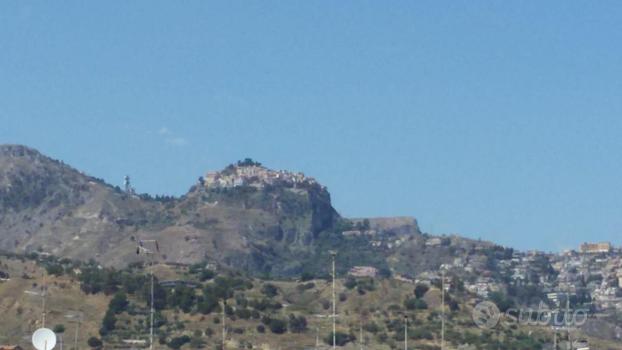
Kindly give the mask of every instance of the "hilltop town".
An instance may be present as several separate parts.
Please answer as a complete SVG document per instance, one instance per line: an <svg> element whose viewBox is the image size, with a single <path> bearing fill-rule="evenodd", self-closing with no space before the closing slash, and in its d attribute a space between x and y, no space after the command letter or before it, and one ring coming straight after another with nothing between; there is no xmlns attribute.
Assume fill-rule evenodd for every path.
<svg viewBox="0 0 622 350"><path fill-rule="evenodd" d="M305 174L300 172L293 172L282 170L272 170L249 158L230 165L220 172L209 172L203 177L199 178L199 184L208 189L217 189L250 186L257 188L262 188L269 185L279 185L291 187L303 187L320 186L314 178L305 176Z"/></svg>

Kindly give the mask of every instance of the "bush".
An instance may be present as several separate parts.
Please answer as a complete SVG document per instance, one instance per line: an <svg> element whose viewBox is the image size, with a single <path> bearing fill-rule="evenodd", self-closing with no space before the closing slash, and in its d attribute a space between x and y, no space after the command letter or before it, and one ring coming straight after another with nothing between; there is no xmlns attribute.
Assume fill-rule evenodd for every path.
<svg viewBox="0 0 622 350"><path fill-rule="evenodd" d="M240 308L235 311L236 316L240 318L241 319L249 319L251 316L251 311L248 309L244 308Z"/></svg>
<svg viewBox="0 0 622 350"><path fill-rule="evenodd" d="M54 263L51 263L46 266L46 270L49 275L61 276L63 274L64 270L62 265Z"/></svg>
<svg viewBox="0 0 622 350"><path fill-rule="evenodd" d="M198 337L193 337L190 342L190 346L195 349L200 349L205 347L205 343L201 337L200 336Z"/></svg>
<svg viewBox="0 0 622 350"><path fill-rule="evenodd" d="M371 333L375 334L380 331L380 329L378 325L374 322L372 320L372 322L365 324L363 327L365 331Z"/></svg>
<svg viewBox="0 0 622 350"><path fill-rule="evenodd" d="M345 282L344 285L347 289L352 289L356 287L357 285L357 284L356 280L352 277L348 277Z"/></svg>
<svg viewBox="0 0 622 350"><path fill-rule="evenodd" d="M501 312L505 312L509 309L514 307L514 301L507 296L499 292L494 292L490 294L490 300L495 303Z"/></svg>
<svg viewBox="0 0 622 350"><path fill-rule="evenodd" d="M422 298L427 292L429 289L430 288L426 285L422 284L418 284L415 288L414 291L415 297L418 299Z"/></svg>
<svg viewBox="0 0 622 350"><path fill-rule="evenodd" d="M174 349L178 349L180 348L187 343L191 341L190 337L186 335L182 336L171 339L171 341L167 344L170 348Z"/></svg>
<svg viewBox="0 0 622 350"><path fill-rule="evenodd" d="M300 279L302 283L303 282L306 282L314 279L314 275L310 272L303 272Z"/></svg>
<svg viewBox="0 0 622 350"><path fill-rule="evenodd" d="M101 340L98 338L94 337L90 337L87 342L88 346L92 348L97 349L101 348L103 344Z"/></svg>
<svg viewBox="0 0 622 350"><path fill-rule="evenodd" d="M408 299L404 301L404 307L408 310L418 310L427 309L427 304L424 300L420 299L412 298L408 298Z"/></svg>
<svg viewBox="0 0 622 350"><path fill-rule="evenodd" d="M299 292L303 292L307 290L309 290L315 288L315 284L312 282L307 282L309 283L299 284L296 288Z"/></svg>
<svg viewBox="0 0 622 350"><path fill-rule="evenodd" d="M295 315L291 314L290 313L289 320L289 327L291 332L294 333L301 333L306 331L307 327L307 321L305 317L303 316L296 317Z"/></svg>
<svg viewBox="0 0 622 350"><path fill-rule="evenodd" d="M219 308L219 302L217 298L210 295L204 295L202 299L203 300L199 302L197 307L199 312L203 314L209 314Z"/></svg>
<svg viewBox="0 0 622 350"><path fill-rule="evenodd" d="M262 293L268 297L272 298L278 295L278 288L272 284L268 283L264 284L261 290Z"/></svg>
<svg viewBox="0 0 622 350"><path fill-rule="evenodd" d="M351 335L344 333L340 332L336 332L335 335L335 344L338 346L343 346L350 342L355 340L355 337ZM333 333L331 332L324 340L326 344L331 345L333 344Z"/></svg>
<svg viewBox="0 0 622 350"><path fill-rule="evenodd" d="M213 279L215 276L216 275L215 272L206 269L201 272L200 277L199 277L201 281L205 281Z"/></svg>
<svg viewBox="0 0 622 350"><path fill-rule="evenodd" d="M268 325L272 333L278 334L282 334L286 332L287 330L287 325L285 321L278 319L271 319Z"/></svg>
<svg viewBox="0 0 622 350"><path fill-rule="evenodd" d="M126 309L129 304L126 294L122 292L117 292L112 299L109 304L109 310L115 314L119 314L126 310Z"/></svg>
<svg viewBox="0 0 622 350"><path fill-rule="evenodd" d="M105 315L102 321L102 326L100 330L100 333L102 336L107 334L111 331L115 329L116 319L114 312L110 310L108 310Z"/></svg>

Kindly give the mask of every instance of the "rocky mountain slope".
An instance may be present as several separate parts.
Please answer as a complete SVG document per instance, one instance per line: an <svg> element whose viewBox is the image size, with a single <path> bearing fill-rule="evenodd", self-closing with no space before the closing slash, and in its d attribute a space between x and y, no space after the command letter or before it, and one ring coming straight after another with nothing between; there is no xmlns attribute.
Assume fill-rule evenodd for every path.
<svg viewBox="0 0 622 350"><path fill-rule="evenodd" d="M272 170L249 159L228 166L224 169L201 176L185 195L176 198L141 195L112 186L25 146L0 145L0 249L8 252L27 253L35 251L81 260L94 259L106 265L120 267L143 258L135 256L136 239L157 239L162 249L156 259L162 262L188 264L207 261L249 271L257 275L294 276L304 272L327 273L326 267L318 262L327 259L329 250L339 250L342 272L354 266L372 266L382 271L393 270L399 274L414 275L452 261L455 251L446 244L426 244L430 237L421 233L415 219L407 217L344 219L332 207L330 195L326 188L312 178L300 173ZM462 251L476 243L456 236L450 242Z"/></svg>
<svg viewBox="0 0 622 350"><path fill-rule="evenodd" d="M280 176L270 183L258 181L257 177L252 176L253 183L208 186L204 177L181 198L153 198L147 195L136 195L111 186L98 179L84 174L25 146L6 145L0 147L0 249L12 252L41 251L55 255L83 260L93 258L109 265L122 265L134 260L134 239L157 239L163 248L159 259L169 262L190 263L208 260L235 267L248 268L260 273L284 274L301 270L301 258L313 255L316 241L321 233L332 229L341 219L331 205L329 192L317 183L305 180L300 181L289 172L269 172ZM253 169L269 170L263 167L239 163L217 173L224 179L237 172Z"/></svg>

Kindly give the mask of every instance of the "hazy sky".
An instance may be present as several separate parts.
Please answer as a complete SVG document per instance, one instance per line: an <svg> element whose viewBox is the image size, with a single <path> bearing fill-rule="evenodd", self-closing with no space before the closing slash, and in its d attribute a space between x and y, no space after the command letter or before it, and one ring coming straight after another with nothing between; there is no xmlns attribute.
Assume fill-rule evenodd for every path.
<svg viewBox="0 0 622 350"><path fill-rule="evenodd" d="M283 1L163 2L152 1L54 2L1 1L0 6L0 143L23 143L114 184L122 184L124 174L130 174L139 192L182 194L208 169L219 169L240 158L251 157L273 168L304 171L329 187L336 207L344 216L378 216L409 215L417 217L424 230L434 233L459 233L525 249L555 250L577 246L581 241L608 240L622 246L622 1Z"/></svg>

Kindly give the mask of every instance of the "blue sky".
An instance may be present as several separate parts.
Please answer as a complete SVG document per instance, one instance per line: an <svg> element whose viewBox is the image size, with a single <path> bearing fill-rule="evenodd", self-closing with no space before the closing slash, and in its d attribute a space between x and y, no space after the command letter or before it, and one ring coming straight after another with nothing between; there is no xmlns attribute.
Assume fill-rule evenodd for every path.
<svg viewBox="0 0 622 350"><path fill-rule="evenodd" d="M417 217L424 230L434 233L458 233L524 249L557 250L577 246L581 241L608 240L622 246L622 98L622 3L618 1L405 1L284 1L162 2L158 1L56 2L3 1L0 6L0 143L23 143L114 184L121 184L124 174L131 174L138 191L181 195L205 170L218 169L240 158L251 157L273 168L304 171L329 187L336 207L344 216L377 216L410 215Z"/></svg>

